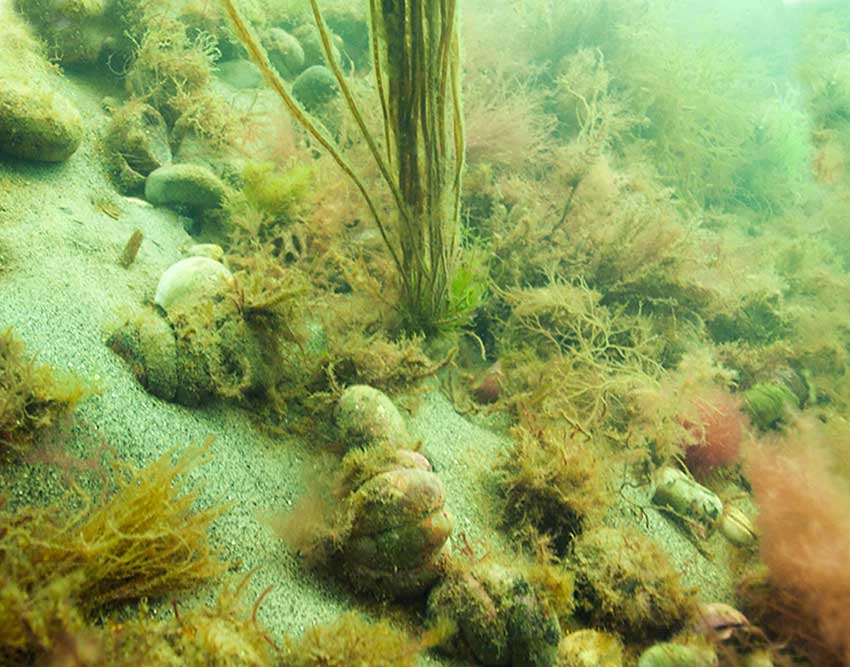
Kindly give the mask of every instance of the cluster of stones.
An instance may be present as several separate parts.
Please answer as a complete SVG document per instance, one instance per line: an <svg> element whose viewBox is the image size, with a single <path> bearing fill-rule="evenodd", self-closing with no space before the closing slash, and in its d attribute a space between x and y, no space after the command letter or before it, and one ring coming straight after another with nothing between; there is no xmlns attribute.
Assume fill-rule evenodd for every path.
<svg viewBox="0 0 850 667"><path fill-rule="evenodd" d="M152 308L139 309L110 335L107 344L127 362L141 384L152 394L162 399L190 406L199 405L217 395L242 395L258 389L265 383L262 342L245 323L234 303L234 278L221 260L222 252L218 246L201 244L190 249L191 256L177 262L164 272L157 287Z"/></svg>
<svg viewBox="0 0 850 667"><path fill-rule="evenodd" d="M342 502L346 504L351 517L351 526L340 553L346 564L345 574L356 587L383 596L406 598L422 595L439 579L447 558L447 542L453 527L453 518L445 508L445 488L426 457L412 448L413 441L396 406L383 392L365 385L353 385L343 392L336 407L336 420L339 431L350 450L346 457L360 457L363 468L371 471L350 488Z"/></svg>
<svg viewBox="0 0 850 667"><path fill-rule="evenodd" d="M128 195L142 195L152 204L176 209L193 216L220 209L231 189L212 162L203 158L207 152L192 135L181 136L169 131L167 123L154 107L141 101L132 101L116 110L106 131L103 143L106 149L111 176L119 190ZM283 77L294 78L291 89L293 95L307 111L316 115L328 126L340 115L331 103L339 94L338 84L333 74L321 64L323 57L315 28L305 27L292 33L276 27L265 31L264 40L271 62ZM248 60L235 58L218 63L217 72L220 79L237 89L262 86L262 77L258 69ZM172 155L172 145L178 146Z"/></svg>
<svg viewBox="0 0 850 667"><path fill-rule="evenodd" d="M556 664L561 634L558 618L519 568L502 564L478 563L470 566L466 560L449 557L447 545L454 521L446 510L444 486L424 455L409 448L413 443L399 411L385 394L369 386L357 385L343 391L336 408L336 423L341 437L353 449L345 456L371 459L377 473L353 488L344 500L352 514L353 527L340 553L345 564L343 570L354 586L384 597L406 598L428 594L429 615L434 618L449 618L456 623L457 633L442 647L453 653L471 655L483 665L512 665L516 667L550 667Z"/></svg>

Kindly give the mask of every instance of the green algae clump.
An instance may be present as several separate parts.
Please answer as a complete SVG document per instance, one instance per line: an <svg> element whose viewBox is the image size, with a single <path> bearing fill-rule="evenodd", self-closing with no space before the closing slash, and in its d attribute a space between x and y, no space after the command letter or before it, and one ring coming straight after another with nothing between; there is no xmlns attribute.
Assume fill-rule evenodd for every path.
<svg viewBox="0 0 850 667"><path fill-rule="evenodd" d="M242 174L244 182L243 192L249 204L255 209L276 219L292 220L302 211L309 192L314 170L308 165L297 165L283 172L277 171L272 163L251 163L246 164Z"/></svg>
<svg viewBox="0 0 850 667"><path fill-rule="evenodd" d="M796 404L796 398L787 387L772 383L758 383L745 392L743 410L750 418L753 424L761 431L766 431L778 428L787 421L789 414L789 406Z"/></svg>

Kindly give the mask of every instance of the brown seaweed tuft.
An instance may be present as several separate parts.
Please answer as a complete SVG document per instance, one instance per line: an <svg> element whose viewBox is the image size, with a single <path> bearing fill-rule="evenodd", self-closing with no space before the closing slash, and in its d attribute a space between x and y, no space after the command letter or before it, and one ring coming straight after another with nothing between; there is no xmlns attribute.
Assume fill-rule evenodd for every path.
<svg viewBox="0 0 850 667"><path fill-rule="evenodd" d="M194 586L222 574L227 566L213 555L206 538L210 523L228 509L220 503L203 509L194 508L199 493L189 487L187 475L209 459L211 440L184 451L175 458L173 449L141 471L126 464L116 464L115 488L98 501L77 488L79 510L69 510L66 506L28 507L0 513L0 630L0 656L24 657L50 648L63 633L72 633L82 628L85 620L106 605L162 595Z"/></svg>
<svg viewBox="0 0 850 667"><path fill-rule="evenodd" d="M81 380L68 373L59 373L46 364L38 363L35 356L28 356L24 344L16 337L11 327L0 333L0 456L10 454L19 456L29 451L41 433L60 422L64 418L74 412L77 403L92 391Z"/></svg>

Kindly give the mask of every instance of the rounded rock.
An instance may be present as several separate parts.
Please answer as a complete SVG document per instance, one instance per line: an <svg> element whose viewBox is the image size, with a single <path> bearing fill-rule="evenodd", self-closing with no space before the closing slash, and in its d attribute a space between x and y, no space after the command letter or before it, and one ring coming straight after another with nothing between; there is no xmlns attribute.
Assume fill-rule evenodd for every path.
<svg viewBox="0 0 850 667"><path fill-rule="evenodd" d="M145 198L155 205L170 206L182 206L196 210L211 209L220 207L226 195L226 187L214 173L205 167L196 164L182 163L163 166L150 173L145 184Z"/></svg>
<svg viewBox="0 0 850 667"><path fill-rule="evenodd" d="M583 532L574 543L571 565L575 576L576 615L583 621L595 627L602 627L619 634L626 640L637 642L668 637L682 628L694 609L695 601L692 592L684 587L680 577L662 548L646 535L633 528L624 529L602 527Z"/></svg>
<svg viewBox="0 0 850 667"><path fill-rule="evenodd" d="M323 65L326 61L320 34L316 26L312 24L302 24L294 29L292 33L294 37L298 40L304 55L304 62L303 67L309 68L318 65ZM341 63L342 57L337 42L336 36L331 33L332 43L332 54L336 63Z"/></svg>
<svg viewBox="0 0 850 667"><path fill-rule="evenodd" d="M233 277L230 271L221 263L205 257L189 257L174 264L163 273L158 284L153 302L167 312L176 307L187 307L200 301L210 299L232 285Z"/></svg>
<svg viewBox="0 0 850 667"><path fill-rule="evenodd" d="M424 593L439 579L446 556L446 544L453 528L453 517L444 507L445 492L441 481L433 472L429 463L421 454L408 450L396 450L391 445L350 452L342 461L352 487L343 496L343 517L346 535L339 553L346 576L357 589L397 599L413 597Z"/></svg>
<svg viewBox="0 0 850 667"><path fill-rule="evenodd" d="M336 422L348 448L363 446L370 446L386 442L405 444L410 440L403 418L391 399L381 391L366 385L352 385L342 392L336 408Z"/></svg>
<svg viewBox="0 0 850 667"><path fill-rule="evenodd" d="M495 564L484 563L454 569L431 592L428 599L428 613L431 618L448 618L456 624L457 633L442 645L451 654L471 654L480 664L490 667L554 667L558 662L558 649L561 638L560 627L556 616L520 570Z"/></svg>
<svg viewBox="0 0 850 667"><path fill-rule="evenodd" d="M558 652L561 636L560 626L557 617L541 600L529 582L521 577L514 584L511 594L512 599L508 624L512 660L511 667L555 667L558 663Z"/></svg>
<svg viewBox="0 0 850 667"><path fill-rule="evenodd" d="M108 0L52 0L48 2L38 2L31 0L18 0L16 8L34 25L40 37L45 43L52 58L60 60L63 65L95 64L103 53L113 48L121 33L122 27L111 18L108 9Z"/></svg>
<svg viewBox="0 0 850 667"><path fill-rule="evenodd" d="M352 536L371 535L400 528L418 522L419 518L428 516L442 508L445 502L445 495L442 482L432 471L415 468L401 468L379 474L364 483L355 493L352 499L352 505L355 511L352 527Z"/></svg>
<svg viewBox="0 0 850 667"><path fill-rule="evenodd" d="M764 432L774 429L779 429L790 417L789 409L797 403L797 397L782 384L767 382L756 384L744 393L743 411L748 415L753 425L760 431Z"/></svg>
<svg viewBox="0 0 850 667"><path fill-rule="evenodd" d="M17 158L48 162L61 162L70 157L79 147L83 133L83 125L81 116L75 105L63 95L42 85L0 79L0 153Z"/></svg>
<svg viewBox="0 0 850 667"><path fill-rule="evenodd" d="M126 361L139 383L152 394L164 400L173 400L177 391L178 381L177 356L177 346L174 333L167 321L151 310L146 309L137 313L111 334L107 342L113 351Z"/></svg>
<svg viewBox="0 0 850 667"><path fill-rule="evenodd" d="M339 86L335 76L329 69L321 65L315 65L303 71L295 80L292 87L292 96L308 111L314 111L326 105L339 95Z"/></svg>
<svg viewBox="0 0 850 667"><path fill-rule="evenodd" d="M294 77L304 69L305 61L305 55L304 50L296 37L288 32L280 28L271 28L267 33L264 41L271 63L284 78Z"/></svg>
<svg viewBox="0 0 850 667"><path fill-rule="evenodd" d="M177 349L174 333L170 326L164 319L157 317L148 317L140 324L139 331L140 348L144 362L145 378L140 381L151 394L169 401L176 394L178 381L176 357Z"/></svg>

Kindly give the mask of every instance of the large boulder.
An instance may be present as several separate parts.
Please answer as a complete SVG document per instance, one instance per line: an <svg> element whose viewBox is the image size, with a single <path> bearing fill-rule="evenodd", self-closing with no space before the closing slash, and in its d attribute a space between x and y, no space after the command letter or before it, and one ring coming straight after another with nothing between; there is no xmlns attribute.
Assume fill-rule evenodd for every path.
<svg viewBox="0 0 850 667"><path fill-rule="evenodd" d="M0 153L22 159L50 162L64 161L76 151L82 139L83 125L81 116L75 105L67 98L46 84L25 82L12 79L0 79Z"/></svg>

